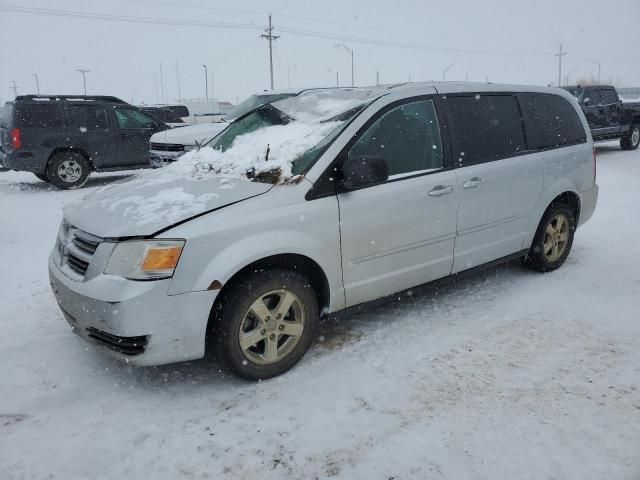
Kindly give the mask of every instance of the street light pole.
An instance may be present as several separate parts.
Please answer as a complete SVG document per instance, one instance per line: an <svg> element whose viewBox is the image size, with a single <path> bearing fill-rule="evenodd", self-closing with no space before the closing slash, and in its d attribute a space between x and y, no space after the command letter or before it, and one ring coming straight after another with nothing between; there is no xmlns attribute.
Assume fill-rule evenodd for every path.
<svg viewBox="0 0 640 480"><path fill-rule="evenodd" d="M454 62L447 66L443 71L442 77L443 81L444 81L446 77L446 73L457 63Z"/></svg>
<svg viewBox="0 0 640 480"><path fill-rule="evenodd" d="M203 66L205 74L205 95L207 102L209 98L208 95L208 70L207 65L203 64L202 66Z"/></svg>
<svg viewBox="0 0 640 480"><path fill-rule="evenodd" d="M597 65L598 69L597 83L600 84L601 74L601 66L600 62L594 61L595 60L590 60L590 62L596 65Z"/></svg>
<svg viewBox="0 0 640 480"><path fill-rule="evenodd" d="M86 96L87 95L86 80L86 73L89 73L90 71L91 70L83 69L77 69L77 71L81 73L83 78L84 95Z"/></svg>
<svg viewBox="0 0 640 480"><path fill-rule="evenodd" d="M350 55L351 59L351 86L353 87L355 86L354 75L354 50L346 45L340 43L335 46L341 48L342 48Z"/></svg>
<svg viewBox="0 0 640 480"><path fill-rule="evenodd" d="M37 94L40 95L40 91L39 84L38 76L35 72L33 75L35 79L37 90Z"/></svg>

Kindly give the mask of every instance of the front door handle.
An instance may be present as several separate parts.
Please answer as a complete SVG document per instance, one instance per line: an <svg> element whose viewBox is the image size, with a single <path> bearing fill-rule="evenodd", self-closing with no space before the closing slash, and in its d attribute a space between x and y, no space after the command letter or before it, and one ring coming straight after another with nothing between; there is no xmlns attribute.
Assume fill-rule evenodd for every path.
<svg viewBox="0 0 640 480"><path fill-rule="evenodd" d="M478 177L474 177L469 180L465 181L462 185L462 187L466 189L473 188L480 186L483 182L482 178Z"/></svg>
<svg viewBox="0 0 640 480"><path fill-rule="evenodd" d="M438 185L428 192L429 197L430 196L440 196L448 194L452 192L453 190L453 186L451 185Z"/></svg>

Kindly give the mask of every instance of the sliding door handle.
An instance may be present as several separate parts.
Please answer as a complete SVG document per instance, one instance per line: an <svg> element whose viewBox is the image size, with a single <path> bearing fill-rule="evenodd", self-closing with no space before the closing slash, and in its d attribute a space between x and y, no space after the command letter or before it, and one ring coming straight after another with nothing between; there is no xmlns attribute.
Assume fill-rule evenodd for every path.
<svg viewBox="0 0 640 480"><path fill-rule="evenodd" d="M429 197L430 196L440 196L448 194L452 192L453 190L453 186L451 185L438 185L428 192Z"/></svg>
<svg viewBox="0 0 640 480"><path fill-rule="evenodd" d="M462 187L466 189L473 188L480 186L483 182L482 178L478 177L474 177L469 180L465 181L462 185Z"/></svg>

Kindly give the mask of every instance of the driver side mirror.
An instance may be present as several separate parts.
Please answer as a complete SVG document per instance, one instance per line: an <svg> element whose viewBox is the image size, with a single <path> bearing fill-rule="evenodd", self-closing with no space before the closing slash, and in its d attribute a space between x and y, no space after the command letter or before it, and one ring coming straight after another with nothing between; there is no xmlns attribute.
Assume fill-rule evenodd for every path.
<svg viewBox="0 0 640 480"><path fill-rule="evenodd" d="M345 162L342 169L343 179L340 185L346 190L355 190L376 185L386 182L389 176L389 166L385 159L381 157L365 155L350 158Z"/></svg>

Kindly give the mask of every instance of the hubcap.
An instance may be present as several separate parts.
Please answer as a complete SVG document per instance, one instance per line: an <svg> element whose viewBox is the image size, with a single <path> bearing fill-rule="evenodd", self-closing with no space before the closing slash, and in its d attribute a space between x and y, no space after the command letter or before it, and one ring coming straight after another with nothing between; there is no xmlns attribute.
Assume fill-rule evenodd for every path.
<svg viewBox="0 0 640 480"><path fill-rule="evenodd" d="M305 324L304 310L300 298L291 291L283 289L268 292L257 298L245 313L240 325L239 338L240 347L246 359L256 364L262 365L273 364L285 358L293 350L300 340Z"/></svg>
<svg viewBox="0 0 640 480"><path fill-rule="evenodd" d="M552 218L545 231L545 237L543 246L545 258L550 262L554 262L561 258L567 247L569 236L569 223L567 217L563 214L558 214Z"/></svg>
<svg viewBox="0 0 640 480"><path fill-rule="evenodd" d="M74 183L80 179L82 174L82 167L77 161L73 160L65 160L59 165L58 170L58 175L60 179L67 183Z"/></svg>
<svg viewBox="0 0 640 480"><path fill-rule="evenodd" d="M640 128L636 127L635 127L632 133L631 140L632 145L637 145L640 140Z"/></svg>

